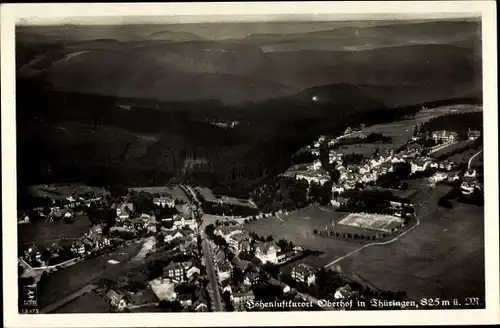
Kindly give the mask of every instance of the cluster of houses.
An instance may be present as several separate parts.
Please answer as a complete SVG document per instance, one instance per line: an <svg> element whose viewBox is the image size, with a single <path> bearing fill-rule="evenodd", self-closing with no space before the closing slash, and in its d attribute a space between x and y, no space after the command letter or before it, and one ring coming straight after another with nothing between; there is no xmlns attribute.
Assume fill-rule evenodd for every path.
<svg viewBox="0 0 500 328"><path fill-rule="evenodd" d="M381 177L390 172L394 172L397 165L403 163L410 163L410 174L415 174L433 169L437 171L429 180L434 183L446 180L453 182L460 180L458 174L450 173L458 166L454 162L447 160L440 161L424 155L424 147L416 142L411 142L398 152L387 148L378 150L376 154L370 158L363 159L360 164L355 164L344 165L344 154L334 149L329 149L329 164L335 163L336 167L340 174L339 180L332 187L332 205L339 206L346 201L340 196L345 190L355 189L358 184L364 185L375 182ZM330 175L322 167L321 160L315 160L313 163L294 165L285 172L283 176L293 177L298 180L306 180L309 184L313 181L321 185L331 180ZM452 131L441 130L422 135L413 136L413 141L424 138L431 138L437 143L443 144L457 142L458 134ZM305 148L312 154L318 156L320 152L319 148L326 143L332 148L339 140L360 131L348 128L343 135L336 138L327 138L321 135L312 145ZM462 189L463 193L472 193L477 186L473 179L466 178ZM480 137L481 132L469 129L467 135L469 140L474 140Z"/></svg>
<svg viewBox="0 0 500 328"><path fill-rule="evenodd" d="M198 312L207 312L209 304L206 296L206 292L201 281L202 277L201 271L202 265L199 259L200 255L196 247L191 250L187 255L191 255L191 259L183 262L171 262L162 269L162 273L160 277L149 282L151 289L159 300L178 301L184 308L188 308ZM197 286L195 292L188 290L181 292L175 292L175 287L183 284L193 285Z"/></svg>
<svg viewBox="0 0 500 328"><path fill-rule="evenodd" d="M111 240L102 235L102 225L95 225L83 236L75 240L66 240L64 239L58 242L52 243L50 247L46 247L38 245L33 245L25 250L23 254L23 260L33 267L44 267L49 265L49 260L51 265L56 265L69 260L91 254L91 253L111 246Z"/></svg>
<svg viewBox="0 0 500 328"><path fill-rule="evenodd" d="M477 178L477 173L475 169L469 168L464 174L464 176L462 182L460 186L461 193L466 196L472 195L476 190L482 190L482 186L479 182Z"/></svg>
<svg viewBox="0 0 500 328"><path fill-rule="evenodd" d="M310 286L316 283L316 274L317 270L313 267L304 263L299 263L293 267L291 271L291 275L292 279L298 283ZM334 295L334 299L339 300L344 299L348 299L354 296L356 293L349 284L347 284L341 287L340 287L335 291Z"/></svg>
<svg viewBox="0 0 500 328"><path fill-rule="evenodd" d="M288 252L282 251L280 247L273 241L256 241L249 235L248 231L244 230L241 225L235 224L228 226L224 225L217 227L214 233L224 238L232 252L237 255L243 252L247 253L253 250L256 258L257 258L264 264L268 263L279 264L286 262L301 250L298 246L293 250Z"/></svg>
<svg viewBox="0 0 500 328"><path fill-rule="evenodd" d="M60 201L52 200L52 205L47 207L36 207L32 211L47 222L51 222L56 221L62 219L71 219L77 214L76 209L85 206L89 207L93 204L101 204L102 200L101 196L94 195L89 197L84 197L80 196L76 197L72 195L61 200ZM24 212L18 213L18 224L30 223L30 218L28 214Z"/></svg>

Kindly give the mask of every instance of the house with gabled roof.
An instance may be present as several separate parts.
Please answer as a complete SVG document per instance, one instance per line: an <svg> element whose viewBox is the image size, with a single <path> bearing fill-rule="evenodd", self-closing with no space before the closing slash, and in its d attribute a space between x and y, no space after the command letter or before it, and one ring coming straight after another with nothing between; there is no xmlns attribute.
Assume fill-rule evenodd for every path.
<svg viewBox="0 0 500 328"><path fill-rule="evenodd" d="M304 263L301 263L292 268L292 270L291 275L293 279L301 283L304 283L308 285L315 283L316 276L315 273L316 270L311 266Z"/></svg>
<svg viewBox="0 0 500 328"><path fill-rule="evenodd" d="M184 282L185 280L185 270L183 266L179 263L174 262L170 262L167 266L163 268L163 269L162 279L168 279L174 282Z"/></svg>
<svg viewBox="0 0 500 328"><path fill-rule="evenodd" d="M179 239L183 237L184 236L181 231L177 230L173 230L171 231L162 231L164 238L165 243L169 243L176 239Z"/></svg>
<svg viewBox="0 0 500 328"><path fill-rule="evenodd" d="M335 293L334 296L335 299L345 299L350 297L353 295L353 291L350 285L346 284L345 286L341 287L338 288Z"/></svg>
<svg viewBox="0 0 500 328"><path fill-rule="evenodd" d="M232 273L232 266L230 262L226 260L224 260L217 264L218 276L220 282L224 281L230 278Z"/></svg>
<svg viewBox="0 0 500 328"><path fill-rule="evenodd" d="M258 272L252 271L248 271L244 273L244 278L243 282L245 286L246 285L250 286L259 283L260 279L260 275Z"/></svg>
<svg viewBox="0 0 500 328"><path fill-rule="evenodd" d="M255 299L255 296L252 290L250 288L248 291L242 292L237 292L232 295L233 302L236 304L243 304L247 302Z"/></svg>
<svg viewBox="0 0 500 328"><path fill-rule="evenodd" d="M263 263L271 262L272 263L277 263L277 253L280 249L275 243L271 242L259 242L254 245L255 252L255 256L260 259Z"/></svg>
<svg viewBox="0 0 500 328"><path fill-rule="evenodd" d="M181 263L181 265L184 269L185 274L187 279L191 279L195 274L199 275L200 273L201 272L198 264L194 263L195 262L191 260L186 262Z"/></svg>
<svg viewBox="0 0 500 328"><path fill-rule="evenodd" d="M121 311L125 309L128 305L129 301L125 294L121 292L117 292L113 290L109 290L104 297L104 300L108 302L115 310Z"/></svg>
<svg viewBox="0 0 500 328"><path fill-rule="evenodd" d="M134 210L134 204L132 203L123 203L119 206L117 207L116 212L119 220L124 220L129 219Z"/></svg>

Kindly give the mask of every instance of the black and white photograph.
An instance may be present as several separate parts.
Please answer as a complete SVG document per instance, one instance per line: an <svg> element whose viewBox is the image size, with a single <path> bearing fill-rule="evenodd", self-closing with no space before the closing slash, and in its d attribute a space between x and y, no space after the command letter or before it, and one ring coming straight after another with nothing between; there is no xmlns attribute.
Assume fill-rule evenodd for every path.
<svg viewBox="0 0 500 328"><path fill-rule="evenodd" d="M380 309L424 324L425 316L445 317L455 323L498 322L498 171L496 83L496 39L495 4L487 1L457 2L440 11L438 2L392 2L384 13L374 2L364 4L374 12L362 12L364 6L322 2L308 3L242 4L151 4L141 13L139 4L89 5L51 5L62 13L37 5L2 6L2 143L4 270L10 269L4 299L16 320L25 326L132 325L132 318L156 318L165 325L233 325L261 315L302 315L302 319L284 324L330 321L350 314L348 324L358 324L361 313L375 323ZM167 323L163 318L188 313L198 319ZM218 313L217 322L210 322L208 311ZM86 322L87 314L106 321ZM3 38L12 31L8 45Z"/></svg>

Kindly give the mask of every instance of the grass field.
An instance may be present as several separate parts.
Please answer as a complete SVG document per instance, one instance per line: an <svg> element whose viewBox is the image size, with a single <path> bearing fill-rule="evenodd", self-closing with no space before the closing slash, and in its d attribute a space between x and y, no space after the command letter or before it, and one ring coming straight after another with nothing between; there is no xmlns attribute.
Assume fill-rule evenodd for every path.
<svg viewBox="0 0 500 328"><path fill-rule="evenodd" d="M416 124L420 124L426 122L432 118L453 113L458 113L482 111L482 106L472 105L452 105L433 108L423 111L418 112L413 119L397 121L369 126L361 131L366 134L375 133L379 133L392 138L392 142L388 143L357 144L344 146L341 151L346 154L353 153L360 153L366 156L370 156L376 148L389 148L396 149L402 146L408 140L412 137L413 130Z"/></svg>
<svg viewBox="0 0 500 328"><path fill-rule="evenodd" d="M76 217L74 222L70 223L66 223L62 220L51 222L42 222L18 225L18 244L23 247L27 247L34 243L38 245L49 245L63 238L78 238L82 236L90 229L90 221L87 216L81 215Z"/></svg>
<svg viewBox="0 0 500 328"><path fill-rule="evenodd" d="M446 147L435 152L429 155L432 157L436 158L440 156L446 155L452 152L452 151L468 146L466 145L472 142L468 140L464 140L466 141L459 141Z"/></svg>
<svg viewBox="0 0 500 328"><path fill-rule="evenodd" d="M34 196L39 197L48 197L52 199L64 199L70 196L75 191L77 195L81 195L91 191L100 193L107 194L106 190L102 188L89 186L80 184L52 184L50 185L37 185L31 186L27 188L29 193Z"/></svg>
<svg viewBox="0 0 500 328"><path fill-rule="evenodd" d="M78 290L91 282L95 279L103 276L107 276L111 277L117 274L121 270L127 266L129 260L137 254L141 247L141 244L131 244L131 245L120 248L108 254L94 258L85 260L74 265L49 275L45 284L39 286L39 303L42 308L59 299ZM117 264L111 264L107 262L110 260L115 260L121 262Z"/></svg>
<svg viewBox="0 0 500 328"><path fill-rule="evenodd" d="M481 149L469 149L461 153L455 154L449 157L448 159L458 164L468 164L469 159ZM472 163L473 166L482 163L482 154L481 154L474 158L474 159Z"/></svg>
<svg viewBox="0 0 500 328"><path fill-rule="evenodd" d="M171 196L172 198L182 200L188 202L189 200L186 195L179 186L154 186L152 187L141 187L131 188L129 189L138 192L144 192L154 194L165 194Z"/></svg>
<svg viewBox="0 0 500 328"><path fill-rule="evenodd" d="M276 217L272 217L258 220L245 224L245 228L260 235L265 236L272 235L276 241L280 239L285 239L291 241L296 245L312 250L324 252L321 256L309 256L302 261L316 267L320 267L341 256L359 247L359 242L338 240L328 237L317 236L313 232L314 229L323 230L326 225L331 226L332 221L336 222L344 217L345 213L332 212L316 207L311 206L289 214L288 216L281 215L280 217L283 221Z"/></svg>
<svg viewBox="0 0 500 328"><path fill-rule="evenodd" d="M256 207L247 200L244 200L232 197L224 196L220 196L214 195L212 191L208 188L202 187L197 187L196 190L199 191L203 198L208 202L216 202L221 201L226 204L238 206L251 207L253 208Z"/></svg>
<svg viewBox="0 0 500 328"><path fill-rule="evenodd" d="M73 301L58 309L53 312L55 313L109 313L110 307L99 295L92 291L87 293Z"/></svg>
<svg viewBox="0 0 500 328"><path fill-rule="evenodd" d="M337 225L345 225L363 229L374 230L385 232L389 232L404 222L404 220L400 218L394 216L374 214L369 214L351 213L343 219L338 222Z"/></svg>
<svg viewBox="0 0 500 328"><path fill-rule="evenodd" d="M454 203L454 208L450 210L438 207L436 201L450 189L445 186L437 186L433 189L422 185L422 191L418 194L416 210L420 223L414 230L388 245L368 247L338 262L343 272L357 272L379 288L396 291L401 290L407 292L408 297L417 300L423 297L463 297L473 295L478 298L484 295L484 216L482 208L464 204Z"/></svg>

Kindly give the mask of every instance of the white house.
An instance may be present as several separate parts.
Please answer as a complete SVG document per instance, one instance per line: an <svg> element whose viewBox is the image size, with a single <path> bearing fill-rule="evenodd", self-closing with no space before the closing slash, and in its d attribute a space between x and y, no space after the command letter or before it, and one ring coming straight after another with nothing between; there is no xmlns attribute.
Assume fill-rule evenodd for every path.
<svg viewBox="0 0 500 328"><path fill-rule="evenodd" d="M124 294L111 290L105 295L104 299L113 307L119 311L120 311L126 308L128 304L128 302Z"/></svg>
<svg viewBox="0 0 500 328"><path fill-rule="evenodd" d="M430 181L431 181L435 183L443 181L447 179L448 178L448 174L441 172L437 172L432 176L430 177Z"/></svg>
<svg viewBox="0 0 500 328"><path fill-rule="evenodd" d="M165 243L169 243L174 240L183 237L183 234L177 230L172 230L174 231L165 231L164 234L165 235L164 239Z"/></svg>
<svg viewBox="0 0 500 328"><path fill-rule="evenodd" d="M432 132L432 139L437 142L454 142L458 140L458 136L457 133L444 130L439 130L441 131L436 131Z"/></svg>
<svg viewBox="0 0 500 328"><path fill-rule="evenodd" d="M341 193L345 191L343 190L345 190L343 186L339 185L335 185L337 184L333 185L332 186L332 194L336 192Z"/></svg>
<svg viewBox="0 0 500 328"><path fill-rule="evenodd" d="M469 195L473 194L476 186L475 185L475 184L469 181L463 181L460 187L461 192L465 195Z"/></svg>
<svg viewBox="0 0 500 328"><path fill-rule="evenodd" d="M476 177L477 174L475 170L473 169L469 169L464 173L464 177L474 177L472 178Z"/></svg>
<svg viewBox="0 0 500 328"><path fill-rule="evenodd" d="M217 265L218 273L218 277L220 282L222 282L230 278L231 276L232 270L232 266L229 261L222 261Z"/></svg>
<svg viewBox="0 0 500 328"><path fill-rule="evenodd" d="M359 166L358 172L359 174L363 174L371 172L370 171L370 166L367 164L364 165L360 167Z"/></svg>
<svg viewBox="0 0 500 328"><path fill-rule="evenodd" d="M309 167L310 169L314 170L318 170L322 168L322 164L320 160L318 159L314 161Z"/></svg>
<svg viewBox="0 0 500 328"><path fill-rule="evenodd" d="M264 264L268 262L270 262L276 264L278 261L277 257L277 253L280 249L280 248L272 243L266 242L260 242L255 245L255 256L261 260Z"/></svg>
<svg viewBox="0 0 500 328"><path fill-rule="evenodd" d="M163 208L167 207L171 207L169 208L175 207L175 201L173 198L167 197L161 197L157 198L154 198L153 201L154 204Z"/></svg>
<svg viewBox="0 0 500 328"><path fill-rule="evenodd" d="M342 299L349 298L353 293L352 288L348 285L346 285L337 289L334 295L334 298L338 300L338 299Z"/></svg>
<svg viewBox="0 0 500 328"><path fill-rule="evenodd" d="M439 168L439 164L436 162L431 162L429 165L430 168L437 168L435 169Z"/></svg>
<svg viewBox="0 0 500 328"><path fill-rule="evenodd" d="M133 203L122 203L116 210L116 212L119 219L122 220L129 219L130 215L133 211L134 210L134 206Z"/></svg>

